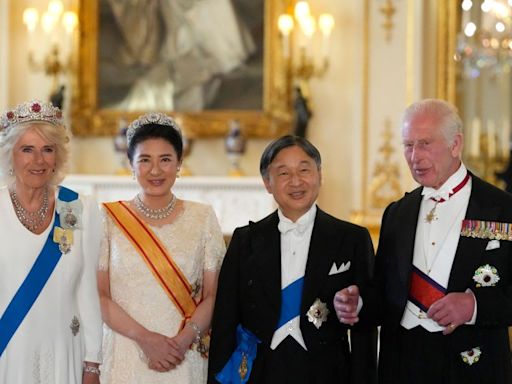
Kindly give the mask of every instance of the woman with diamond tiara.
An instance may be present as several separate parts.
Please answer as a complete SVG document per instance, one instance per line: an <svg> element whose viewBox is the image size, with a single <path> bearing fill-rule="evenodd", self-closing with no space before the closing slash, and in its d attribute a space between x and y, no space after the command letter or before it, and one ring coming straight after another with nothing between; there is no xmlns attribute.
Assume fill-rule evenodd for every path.
<svg viewBox="0 0 512 384"><path fill-rule="evenodd" d="M183 144L180 129L172 119L161 113L150 113L142 116L130 124L127 131L128 157L141 191L131 200L104 204L105 222L104 238L102 242L98 280L103 318L106 324L104 338L104 362L101 375L101 384L160 383L206 383L209 330L217 284L217 276L225 251L225 243L213 209L204 204L178 199L171 190L178 175L182 159Z"/></svg>
<svg viewBox="0 0 512 384"><path fill-rule="evenodd" d="M32 101L21 104L0 116L0 171L6 185L0 189L0 383L18 384L98 384L101 353L102 324L96 278L101 230L101 217L95 202L59 185L63 178L68 158L69 133L63 124L61 111L50 104Z"/></svg>

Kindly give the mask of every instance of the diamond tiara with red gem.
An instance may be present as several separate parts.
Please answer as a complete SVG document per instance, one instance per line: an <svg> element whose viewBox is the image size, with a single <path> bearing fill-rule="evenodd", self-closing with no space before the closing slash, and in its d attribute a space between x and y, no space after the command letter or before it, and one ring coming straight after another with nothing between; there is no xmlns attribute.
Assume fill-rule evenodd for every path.
<svg viewBox="0 0 512 384"><path fill-rule="evenodd" d="M151 112L153 113L148 113L141 116L132 122L128 127L126 134L128 144L130 143L137 129L144 125L151 124L156 124L170 127L176 131L177 131L181 138L182 135L181 130L175 121L168 116L162 113L158 112Z"/></svg>
<svg viewBox="0 0 512 384"><path fill-rule="evenodd" d="M32 122L43 122L58 126L63 126L62 112L59 108L55 107L50 103L46 103L35 100L33 101L29 101L18 105L13 109L9 110L0 116L0 133L6 133L13 126L21 123Z"/></svg>

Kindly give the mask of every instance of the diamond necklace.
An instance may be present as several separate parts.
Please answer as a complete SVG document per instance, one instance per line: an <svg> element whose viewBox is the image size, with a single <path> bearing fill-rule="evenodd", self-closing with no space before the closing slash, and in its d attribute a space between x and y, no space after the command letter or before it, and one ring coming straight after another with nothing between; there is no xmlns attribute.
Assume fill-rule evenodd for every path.
<svg viewBox="0 0 512 384"><path fill-rule="evenodd" d="M147 207L143 202L138 193L134 198L135 205L139 212L143 214L146 217L150 219L158 220L166 218L171 214L175 206L177 200L175 195L173 195L168 205L162 208L154 209Z"/></svg>
<svg viewBox="0 0 512 384"><path fill-rule="evenodd" d="M33 212L30 212L24 208L18 199L16 192L13 190L10 191L10 195L16 215L20 221L29 231L34 232L40 227L45 220L49 209L49 193L47 187L44 192L41 207L37 210Z"/></svg>

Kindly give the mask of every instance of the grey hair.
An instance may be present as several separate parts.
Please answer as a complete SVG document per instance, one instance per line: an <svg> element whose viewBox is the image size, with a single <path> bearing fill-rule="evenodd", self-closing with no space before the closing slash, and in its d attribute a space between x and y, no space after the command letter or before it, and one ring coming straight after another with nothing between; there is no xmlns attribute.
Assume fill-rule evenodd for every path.
<svg viewBox="0 0 512 384"><path fill-rule="evenodd" d="M456 136L463 133L462 126L463 126L462 121L455 106L441 99L425 99L414 103L407 107L402 117L401 124L402 130L406 123L411 121L415 116L422 115L431 117L440 123L440 127L446 140L449 145L453 144Z"/></svg>
<svg viewBox="0 0 512 384"><path fill-rule="evenodd" d="M51 143L56 146L56 166L53 174L49 182L52 185L58 185L64 178L67 170L69 155L69 137L67 131L63 126L55 125L45 122L32 121L15 125L10 128L0 140L0 174L8 186L14 185L15 179L15 175L9 173L13 168L13 151L16 144L23 134L30 130L34 130Z"/></svg>
<svg viewBox="0 0 512 384"><path fill-rule="evenodd" d="M314 160L319 171L321 167L321 155L317 148L305 138L298 136L287 135L279 138L270 143L265 149L260 160L260 173L263 178L268 178L268 168L274 159L280 151L288 147L297 146L304 150L305 153Z"/></svg>

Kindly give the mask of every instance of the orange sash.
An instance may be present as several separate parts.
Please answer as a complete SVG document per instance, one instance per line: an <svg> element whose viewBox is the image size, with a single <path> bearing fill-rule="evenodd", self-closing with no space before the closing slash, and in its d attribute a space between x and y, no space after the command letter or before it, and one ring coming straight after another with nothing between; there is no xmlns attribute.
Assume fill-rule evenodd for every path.
<svg viewBox="0 0 512 384"><path fill-rule="evenodd" d="M110 216L139 253L153 275L164 291L182 314L185 320L190 318L194 312L197 306L192 296L192 287L183 273L175 263L170 255L164 246L148 225L139 218L126 203L120 201L118 202L102 203Z"/></svg>

